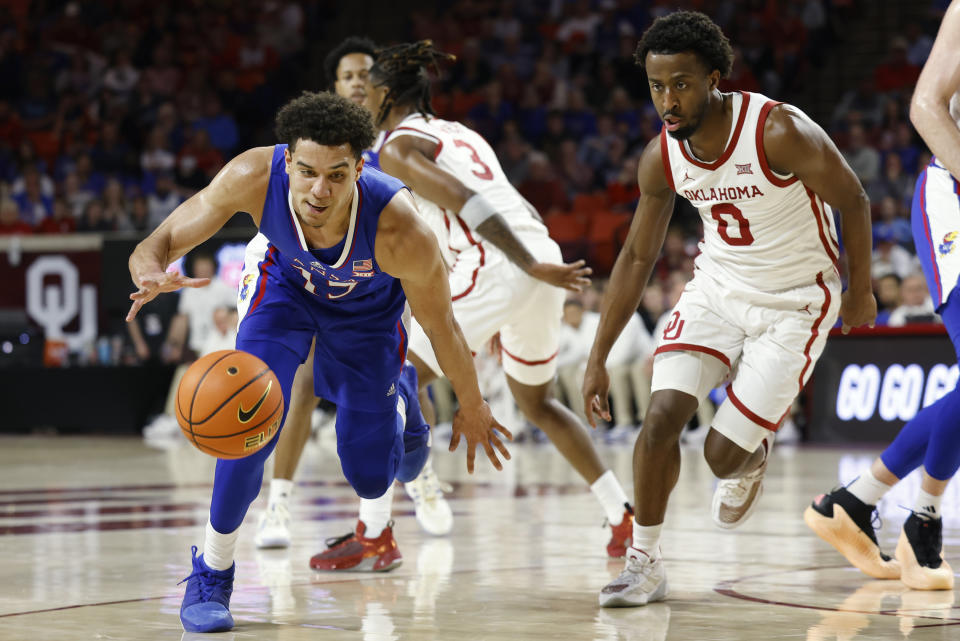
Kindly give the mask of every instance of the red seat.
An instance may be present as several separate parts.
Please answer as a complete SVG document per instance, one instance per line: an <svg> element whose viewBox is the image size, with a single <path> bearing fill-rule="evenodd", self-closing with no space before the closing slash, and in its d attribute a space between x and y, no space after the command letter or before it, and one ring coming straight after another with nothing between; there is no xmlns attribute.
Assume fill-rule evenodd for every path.
<svg viewBox="0 0 960 641"><path fill-rule="evenodd" d="M612 211L597 211L592 214L589 220L589 230L588 234L589 248L589 263L596 273L609 273L621 248L632 218L632 214Z"/></svg>
<svg viewBox="0 0 960 641"><path fill-rule="evenodd" d="M608 209L607 198L605 192L597 192L586 194L578 194L573 198L572 207L573 212L590 214L591 215L598 211Z"/></svg>
<svg viewBox="0 0 960 641"><path fill-rule="evenodd" d="M585 215L572 212L556 212L547 216L544 220L550 235L560 246L565 262L579 259L586 259L588 246L587 237L589 219Z"/></svg>

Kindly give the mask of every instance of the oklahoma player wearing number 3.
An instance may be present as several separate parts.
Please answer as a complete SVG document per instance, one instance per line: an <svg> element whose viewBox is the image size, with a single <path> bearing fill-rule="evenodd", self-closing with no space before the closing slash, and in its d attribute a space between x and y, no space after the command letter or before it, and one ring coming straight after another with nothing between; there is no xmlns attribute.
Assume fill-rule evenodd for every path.
<svg viewBox="0 0 960 641"><path fill-rule="evenodd" d="M707 393L729 377L728 397L718 410L704 445L704 456L720 481L713 502L713 519L721 528L736 528L751 514L760 496L771 441L788 408L809 377L839 311L845 328L871 323L877 314L870 281L870 208L864 190L824 131L797 109L748 92L720 93L718 83L730 71L732 52L725 35L704 14L681 11L656 20L639 42L635 60L645 68L653 104L664 122L663 131L645 148L637 174L642 196L627 240L614 268L584 380L584 407L608 417L607 391L609 383L604 364L609 349L638 304L665 236L677 193L691 201L701 213L705 233L693 280L686 286L655 354L651 401L634 452L636 522L624 572L599 593L601 606L638 606L667 597L668 588L660 550L660 534L670 492L677 481L680 467L679 434ZM830 206L840 209L848 262L849 288L841 295L837 238Z"/></svg>

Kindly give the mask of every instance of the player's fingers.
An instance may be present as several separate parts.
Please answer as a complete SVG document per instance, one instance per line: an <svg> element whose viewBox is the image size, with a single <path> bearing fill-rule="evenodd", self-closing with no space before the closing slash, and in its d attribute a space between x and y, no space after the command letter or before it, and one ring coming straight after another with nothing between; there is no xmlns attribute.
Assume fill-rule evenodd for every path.
<svg viewBox="0 0 960 641"><path fill-rule="evenodd" d="M594 430L597 426L594 414L597 410L598 412L597 399L595 395L591 399L589 395L585 395L584 399L585 401L585 408L587 408L586 415L588 422Z"/></svg>
<svg viewBox="0 0 960 641"><path fill-rule="evenodd" d="M490 440L504 458L504 459L509 460L511 459L511 455L501 440L495 435L493 435Z"/></svg>
<svg viewBox="0 0 960 641"><path fill-rule="evenodd" d="M591 267L587 266L580 269L579 269L577 273L581 275L586 276L592 275L593 271Z"/></svg>
<svg viewBox="0 0 960 641"><path fill-rule="evenodd" d="M567 266L575 269L579 269L585 265L585 261L584 259L581 259L577 260L572 263L567 264Z"/></svg>
<svg viewBox="0 0 960 641"><path fill-rule="evenodd" d="M129 322L133 320L136 316L145 301L138 299L133 302L129 311L126 317L126 321Z"/></svg>
<svg viewBox="0 0 960 641"><path fill-rule="evenodd" d="M842 323L842 325L841 330L844 335L848 334L850 330L850 326L846 323Z"/></svg>
<svg viewBox="0 0 960 641"><path fill-rule="evenodd" d="M506 437L509 441L513 441L513 436L511 431L502 425L497 424L493 429L498 431Z"/></svg>
<svg viewBox="0 0 960 641"><path fill-rule="evenodd" d="M455 431L451 434L451 439L448 451L455 451L459 445L460 439L460 433Z"/></svg>
<svg viewBox="0 0 960 641"><path fill-rule="evenodd" d="M598 395L597 397L598 401L599 413L605 420L611 420L611 416L609 406L609 401L605 393L603 396Z"/></svg>
<svg viewBox="0 0 960 641"><path fill-rule="evenodd" d="M467 448L467 468L469 474L473 474L474 470L475 454L475 449L476 445L473 443L468 443Z"/></svg>
<svg viewBox="0 0 960 641"><path fill-rule="evenodd" d="M200 287L204 287L210 284L211 280L210 278L180 278L177 282L184 287L192 287L196 288Z"/></svg>
<svg viewBox="0 0 960 641"><path fill-rule="evenodd" d="M487 441L482 443L482 445L488 458L494 466L498 471L502 471L502 464L497 457L493 447L489 441Z"/></svg>

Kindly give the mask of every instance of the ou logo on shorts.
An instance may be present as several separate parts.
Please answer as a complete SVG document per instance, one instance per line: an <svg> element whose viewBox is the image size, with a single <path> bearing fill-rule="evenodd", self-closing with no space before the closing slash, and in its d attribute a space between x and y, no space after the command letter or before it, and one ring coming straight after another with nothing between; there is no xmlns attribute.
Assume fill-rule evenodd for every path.
<svg viewBox="0 0 960 641"><path fill-rule="evenodd" d="M664 330L663 335L663 340L676 340L680 335L683 329L684 321L680 319L680 315L679 311L674 311L670 320Z"/></svg>

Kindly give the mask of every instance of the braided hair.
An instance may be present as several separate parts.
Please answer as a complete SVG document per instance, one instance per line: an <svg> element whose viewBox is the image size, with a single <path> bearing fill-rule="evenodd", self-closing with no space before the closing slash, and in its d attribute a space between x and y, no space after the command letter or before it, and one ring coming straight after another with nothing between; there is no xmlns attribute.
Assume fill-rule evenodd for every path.
<svg viewBox="0 0 960 641"><path fill-rule="evenodd" d="M375 86L386 86L388 91L376 117L376 125L382 123L388 116L393 105L413 105L419 112L430 115L436 115L431 105L430 80L427 67L438 68L440 62L456 60L455 56L443 52L435 48L431 40L422 40L417 42L397 45L378 50L375 62L370 72L372 81Z"/></svg>

